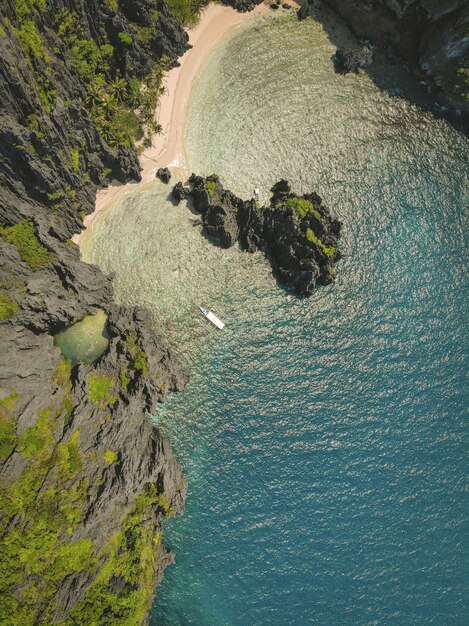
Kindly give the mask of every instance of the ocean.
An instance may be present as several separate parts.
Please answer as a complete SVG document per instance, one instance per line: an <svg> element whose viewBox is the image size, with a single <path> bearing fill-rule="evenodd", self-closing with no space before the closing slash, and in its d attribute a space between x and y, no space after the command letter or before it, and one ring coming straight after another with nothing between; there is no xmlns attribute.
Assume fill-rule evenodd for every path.
<svg viewBox="0 0 469 626"><path fill-rule="evenodd" d="M196 219L184 202L175 207L168 198L169 188L157 183L122 200L93 226L83 245L84 258L115 274L116 298L122 303L144 305L152 311L157 329L164 333L168 318L174 322L173 347L192 375L189 387L155 409L154 421L171 442L190 483L186 514L165 525L165 544L176 553L176 564L167 569L152 611L151 626L364 625L464 625L468 618L468 490L467 457L468 285L467 272L468 140L447 124L397 96L380 90L367 75L335 75L330 58L335 49L318 23L277 16L247 22L212 53L194 87L187 117L184 173L219 174L225 186L247 199L258 186L265 200L274 181L287 177L296 192L317 191L343 224L337 280L308 299L298 298L277 285L263 256L216 248L202 236ZM202 327L194 309L199 303L214 307L228 325L222 333Z"/></svg>

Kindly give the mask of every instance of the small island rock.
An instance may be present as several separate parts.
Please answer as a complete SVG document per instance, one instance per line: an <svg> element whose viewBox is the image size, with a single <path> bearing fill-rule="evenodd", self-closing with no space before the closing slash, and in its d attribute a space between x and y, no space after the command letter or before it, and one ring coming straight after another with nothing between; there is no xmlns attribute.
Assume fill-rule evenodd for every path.
<svg viewBox="0 0 469 626"><path fill-rule="evenodd" d="M352 72L357 73L359 69L367 67L373 62L373 53L368 47L364 46L359 48L338 49L334 57L334 62L336 70L339 73L346 74Z"/></svg>
<svg viewBox="0 0 469 626"><path fill-rule="evenodd" d="M164 168L160 168L157 170L156 177L158 177L162 182L168 184L171 178L171 174L170 170L166 167Z"/></svg>

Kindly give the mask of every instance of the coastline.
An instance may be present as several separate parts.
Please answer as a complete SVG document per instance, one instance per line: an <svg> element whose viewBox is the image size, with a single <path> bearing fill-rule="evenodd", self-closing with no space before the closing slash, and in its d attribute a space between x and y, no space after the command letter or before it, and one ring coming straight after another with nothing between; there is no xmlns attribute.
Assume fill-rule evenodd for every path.
<svg viewBox="0 0 469 626"><path fill-rule="evenodd" d="M264 3L257 6L249 13L240 13L231 7L212 3L203 11L199 23L192 29L188 31L191 48L179 59L180 65L169 72L163 82L165 90L157 105L155 115L163 129L162 134L152 136L152 146L144 150L139 156L142 181L109 186L98 190L96 194L95 210L84 218L84 230L72 236L72 241L79 245L98 214L102 213L123 196L154 181L157 168L169 166L180 167L183 162L183 136L185 116L190 95L194 80L200 68L212 50L239 25L249 20L269 13L270 9L269 5ZM296 2L291 2L292 6L296 6Z"/></svg>

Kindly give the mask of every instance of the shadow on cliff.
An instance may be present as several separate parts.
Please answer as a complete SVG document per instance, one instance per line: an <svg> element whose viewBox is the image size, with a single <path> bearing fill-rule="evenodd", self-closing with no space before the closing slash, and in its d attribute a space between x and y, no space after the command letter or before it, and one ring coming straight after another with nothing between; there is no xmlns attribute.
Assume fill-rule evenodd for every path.
<svg viewBox="0 0 469 626"><path fill-rule="evenodd" d="M359 71L365 71L377 87L391 96L405 99L436 118L444 119L453 125L458 131L469 134L469 119L457 113L444 103L443 95L430 90L430 86L413 74L410 64L399 57L388 44L378 47L372 45L374 60L370 66ZM310 7L312 18L321 23L331 42L337 48L351 48L366 44L370 45L369 41L361 40L355 36L341 16L328 6L321 2L317 2L314 7ZM331 65L334 65L334 56L331 56ZM350 78L344 75L344 80Z"/></svg>

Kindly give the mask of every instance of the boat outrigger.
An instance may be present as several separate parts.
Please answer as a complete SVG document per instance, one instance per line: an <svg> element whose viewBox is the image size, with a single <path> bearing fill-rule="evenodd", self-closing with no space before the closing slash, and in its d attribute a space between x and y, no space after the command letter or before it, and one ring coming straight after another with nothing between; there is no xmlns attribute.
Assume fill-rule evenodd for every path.
<svg viewBox="0 0 469 626"><path fill-rule="evenodd" d="M205 308L205 307L200 306L198 307L203 316L207 318L211 323L219 329L222 330L225 326L225 324L211 311Z"/></svg>

